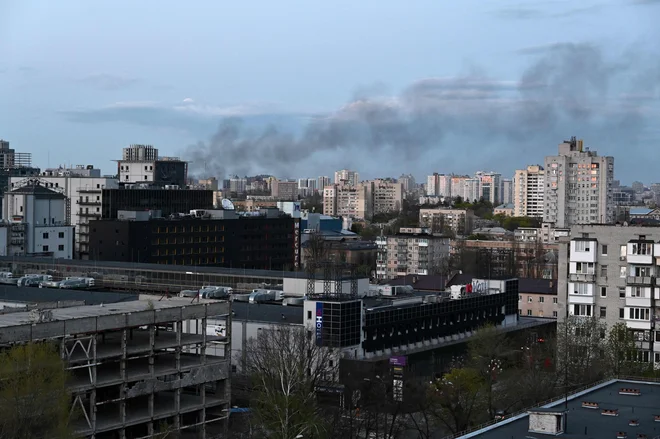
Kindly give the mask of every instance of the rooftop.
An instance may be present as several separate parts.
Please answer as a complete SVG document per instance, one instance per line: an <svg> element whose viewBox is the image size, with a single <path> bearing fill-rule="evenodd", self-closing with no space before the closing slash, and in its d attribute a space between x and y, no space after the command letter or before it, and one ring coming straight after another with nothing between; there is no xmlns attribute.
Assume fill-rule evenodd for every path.
<svg viewBox="0 0 660 439"><path fill-rule="evenodd" d="M628 438L633 439L644 433L648 439L656 438L660 433L660 425L653 417L660 414L660 385L655 383L621 380L612 380L573 395L569 397L566 427L566 432L558 435L547 435L536 433L528 433L529 419L527 412L474 432L458 437L462 439L495 439L522 438L539 439L553 437L560 438L587 439L616 438L619 432L626 432ZM619 395L620 388L631 388L641 390L641 396ZM553 408L564 411L564 399L542 406L542 410ZM603 409L618 409L618 416L605 416L601 414ZM598 409L582 408L582 402L598 403ZM640 426L629 426L630 420L638 420Z"/></svg>
<svg viewBox="0 0 660 439"><path fill-rule="evenodd" d="M153 296L153 300L136 300L105 305L89 305L52 309L52 317L49 322L61 321L117 315L136 313L149 310L160 311L175 308L180 308L194 305L189 298L170 298L162 300L157 296ZM18 312L9 314L0 315L0 328L35 324L33 314L29 312Z"/></svg>
<svg viewBox="0 0 660 439"><path fill-rule="evenodd" d="M134 294L117 292L87 291L64 289L20 287L9 285L0 285L0 302L5 301L28 303L37 303L63 301L84 301L86 305L95 305L138 300L138 296Z"/></svg>
<svg viewBox="0 0 660 439"><path fill-rule="evenodd" d="M275 304L250 304L246 302L232 301L232 321L239 321L275 323L303 324L303 307L299 306L286 306Z"/></svg>
<svg viewBox="0 0 660 439"><path fill-rule="evenodd" d="M23 186L12 190L10 194L17 194L34 195L40 198L56 198L62 199L67 198L63 194L50 189L43 186L36 182L31 182Z"/></svg>

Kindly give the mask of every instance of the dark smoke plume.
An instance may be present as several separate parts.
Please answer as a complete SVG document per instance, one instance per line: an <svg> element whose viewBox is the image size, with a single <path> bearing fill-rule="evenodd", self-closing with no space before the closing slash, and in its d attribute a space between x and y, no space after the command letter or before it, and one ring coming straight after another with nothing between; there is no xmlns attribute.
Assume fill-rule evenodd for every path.
<svg viewBox="0 0 660 439"><path fill-rule="evenodd" d="M189 147L184 156L193 163L191 171L222 177L230 174L247 175L263 171L287 175L303 170L295 168L314 161L323 153L349 154L360 153L374 158L378 152L388 163L423 162L429 155L438 163L459 153L469 157L496 156L510 167L510 155L515 151L536 162L548 153L554 153L554 146L569 135L583 136L592 144L626 141L630 145L635 145L635 136L644 128L660 92L660 61L653 65L644 57L629 53L617 63L607 61L599 48L588 44L556 44L519 51L520 55L533 57L532 63L517 81L505 82L479 76L425 79L412 84L395 97L361 95L333 113L311 117L302 133L297 135L272 126L256 134L245 129L240 119L224 119L211 139ZM454 139L462 139L460 144L445 142L450 135Z"/></svg>

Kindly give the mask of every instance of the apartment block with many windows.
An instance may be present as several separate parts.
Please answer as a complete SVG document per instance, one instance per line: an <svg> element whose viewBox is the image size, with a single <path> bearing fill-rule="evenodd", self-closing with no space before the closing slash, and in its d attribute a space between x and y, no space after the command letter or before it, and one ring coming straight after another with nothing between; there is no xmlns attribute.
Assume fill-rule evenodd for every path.
<svg viewBox="0 0 660 439"><path fill-rule="evenodd" d="M515 171L513 185L514 187L513 192L514 216L521 217L531 217L542 218L544 210L544 185L545 171L543 167L539 165L532 165L524 169Z"/></svg>
<svg viewBox="0 0 660 439"><path fill-rule="evenodd" d="M401 228L398 234L385 237L379 237L378 241L377 270L377 279L390 279L410 274L421 275L437 274L449 260L450 239L440 234L432 234L429 229L421 228Z"/></svg>
<svg viewBox="0 0 660 439"><path fill-rule="evenodd" d="M570 239L560 243L560 262L558 283L559 319L564 320L567 315L601 318L609 327L622 321L634 333L641 349L640 359L660 363L660 328L655 324L660 318L660 284L657 279L660 269L660 227L604 225L573 226Z"/></svg>

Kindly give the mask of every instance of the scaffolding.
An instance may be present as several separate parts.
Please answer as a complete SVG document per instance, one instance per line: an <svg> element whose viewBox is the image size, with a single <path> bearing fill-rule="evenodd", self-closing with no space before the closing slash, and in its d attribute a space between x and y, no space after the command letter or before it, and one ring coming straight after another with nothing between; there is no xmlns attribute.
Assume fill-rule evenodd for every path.
<svg viewBox="0 0 660 439"><path fill-rule="evenodd" d="M352 300L358 297L358 278L356 265L348 263L331 260L307 262L307 296L310 298L333 300ZM319 282L321 285L319 289Z"/></svg>

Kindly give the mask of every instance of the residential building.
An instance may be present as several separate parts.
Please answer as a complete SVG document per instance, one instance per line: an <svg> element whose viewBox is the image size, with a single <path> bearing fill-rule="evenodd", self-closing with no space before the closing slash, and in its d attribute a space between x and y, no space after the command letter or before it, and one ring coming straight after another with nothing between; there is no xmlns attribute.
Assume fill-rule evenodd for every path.
<svg viewBox="0 0 660 439"><path fill-rule="evenodd" d="M398 212L401 210L403 201L403 185L399 182L394 182L390 180L377 179L360 183L367 187L368 196L369 196L373 214Z"/></svg>
<svg viewBox="0 0 660 439"><path fill-rule="evenodd" d="M503 204L513 204L513 179L502 179L502 199L499 201Z"/></svg>
<svg viewBox="0 0 660 439"><path fill-rule="evenodd" d="M559 307L557 293L557 281L554 279L533 279L521 278L519 281L519 299L518 297L519 315L550 318L558 318Z"/></svg>
<svg viewBox="0 0 660 439"><path fill-rule="evenodd" d="M454 196L452 192L453 184L452 186L453 175L448 175L435 173L432 175L427 177L427 190L426 195L431 196L450 197Z"/></svg>
<svg viewBox="0 0 660 439"><path fill-rule="evenodd" d="M369 189L370 184L359 184L355 186L348 184L333 184L325 187L323 195L323 214L333 216L344 216L361 219L371 219L373 215L373 202L372 193Z"/></svg>
<svg viewBox="0 0 660 439"><path fill-rule="evenodd" d="M614 222L614 207L612 189L612 185L614 173L614 158L610 156L606 157L598 156L596 152L583 147L583 141L573 137L559 145L557 156L549 156L545 158L544 222L551 223L560 228L569 227L576 224L608 224Z"/></svg>
<svg viewBox="0 0 660 439"><path fill-rule="evenodd" d="M216 177L212 177L205 179L201 179L199 180L199 184L206 189L216 191L220 190L219 189L219 183Z"/></svg>
<svg viewBox="0 0 660 439"><path fill-rule="evenodd" d="M398 234L387 237L387 256L386 273L384 278L389 279L410 274L421 275L435 274L443 269L448 263L449 257L450 241L449 237L439 234L432 234L428 228L401 228Z"/></svg>
<svg viewBox="0 0 660 439"><path fill-rule="evenodd" d="M291 201L298 200L298 183L295 181L281 181L276 179L271 182L271 196L275 197L278 200Z"/></svg>
<svg viewBox="0 0 660 439"><path fill-rule="evenodd" d="M243 194L247 192L247 178L240 177L234 174L229 180L229 192L237 194Z"/></svg>
<svg viewBox="0 0 660 439"><path fill-rule="evenodd" d="M187 162L183 161L176 157L162 157L158 155L158 150L152 146L148 145L130 145L129 147L123 148L122 159L117 161L119 180L120 185L152 185L160 187L169 186L173 186L183 188L187 186Z"/></svg>
<svg viewBox="0 0 660 439"><path fill-rule="evenodd" d="M357 171L353 171L344 169L345 170L336 171L334 175L334 184L344 184L352 186L357 186L359 182L359 175Z"/></svg>
<svg viewBox="0 0 660 439"><path fill-rule="evenodd" d="M428 176L426 186L426 195L432 197L439 195L439 176L438 172Z"/></svg>
<svg viewBox="0 0 660 439"><path fill-rule="evenodd" d="M66 365L70 378L67 383L71 392L72 406L80 415L72 419L71 426L75 437L95 438L104 437L152 437L166 425L168 433L179 434L194 431L197 438L217 437L226 432L231 395L229 359L231 346L228 332L220 336L207 331L207 322L210 318L229 320L230 306L227 301L206 301L191 303L190 299L159 297L160 298L116 302L105 306L93 305L56 308L40 308L0 315L0 337L5 347L22 346L32 342L51 341Z"/></svg>
<svg viewBox="0 0 660 439"><path fill-rule="evenodd" d="M152 210L159 211L165 217L182 213L187 213L194 209L214 209L214 191L199 189L169 189L153 188L145 189L126 186L122 189L102 189L101 198L101 217L105 219L117 219L119 211L143 211ZM98 219L97 215L91 216L92 210L85 213L90 215L90 219Z"/></svg>
<svg viewBox="0 0 660 439"><path fill-rule="evenodd" d="M463 181L462 190L458 196L462 196L463 200L471 202L479 200L483 194L480 187L481 181L479 178L465 178Z"/></svg>
<svg viewBox="0 0 660 439"><path fill-rule="evenodd" d="M458 176L452 175L450 179L451 182L450 187L451 192L450 195L453 199L454 198L459 196L465 198L465 181L470 177L466 176Z"/></svg>
<svg viewBox="0 0 660 439"><path fill-rule="evenodd" d="M651 209L647 208L643 208L631 208L629 212L629 216L630 220L651 220L660 221L660 208L655 208Z"/></svg>
<svg viewBox="0 0 660 439"><path fill-rule="evenodd" d="M325 187L331 184L331 182L330 177L324 176L319 176L317 179L316 187L317 191L322 192Z"/></svg>
<svg viewBox="0 0 660 439"><path fill-rule="evenodd" d="M641 344L641 361L660 363L660 328L655 327L660 315L660 305L656 303L658 284L656 280L660 269L657 258L660 254L660 227L600 225L578 225L571 228L571 237L561 243L559 257L560 266L559 285L560 321L568 315L598 317L609 326L624 322Z"/></svg>
<svg viewBox="0 0 660 439"><path fill-rule="evenodd" d="M263 210L261 215L241 216L236 211L220 210L195 211L199 215L174 218L159 218L155 212L136 212L124 211L120 212L121 219L96 220L90 223L90 252L96 260L138 263L228 267L251 269L285 270L292 269L299 264L299 233L298 226L294 219L276 209Z"/></svg>
<svg viewBox="0 0 660 439"><path fill-rule="evenodd" d="M479 180L478 191L478 197L475 199L483 199L495 205L501 202L502 196L502 183L501 174L492 172L486 172L480 171L475 174L475 178Z"/></svg>
<svg viewBox="0 0 660 439"><path fill-rule="evenodd" d="M516 170L513 181L513 194L514 216L519 217L526 217L543 218L544 212L544 201L545 171L543 167L539 165L532 165L522 170Z"/></svg>
<svg viewBox="0 0 660 439"><path fill-rule="evenodd" d="M66 211L65 222L70 225L75 226L75 254L77 258L85 259L89 257L88 241L89 237L89 219L100 219L102 214L103 189L118 189L118 180L113 176L101 176L101 171L91 165L77 165L70 168L63 167L55 168L49 168L42 172L38 178L40 185L61 192L66 198ZM11 177L11 188L23 185L26 179L18 177Z"/></svg>
<svg viewBox="0 0 660 439"><path fill-rule="evenodd" d="M401 183L403 192L406 193L410 192L416 188L416 184L414 176L411 174L405 175L403 174L399 177L398 182Z"/></svg>
<svg viewBox="0 0 660 439"><path fill-rule="evenodd" d="M455 235L467 235L471 233L473 229L475 216L473 211L468 209L438 208L431 208L427 209L420 209L419 216L419 221L420 227L430 228L434 233L441 233L447 229L451 230Z"/></svg>
<svg viewBox="0 0 660 439"><path fill-rule="evenodd" d="M37 179L24 182L4 194L3 217L7 219L7 223L2 227L1 238L5 240L0 247L5 247L2 252L6 255L39 255L65 259L72 259L74 255L74 227L68 224L66 220L66 196L60 192L43 186Z"/></svg>
<svg viewBox="0 0 660 439"><path fill-rule="evenodd" d="M494 216L495 215L514 216L514 211L515 209L513 204L502 204L500 205L495 207L493 211Z"/></svg>

